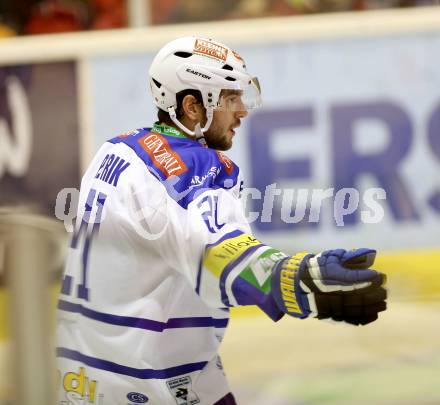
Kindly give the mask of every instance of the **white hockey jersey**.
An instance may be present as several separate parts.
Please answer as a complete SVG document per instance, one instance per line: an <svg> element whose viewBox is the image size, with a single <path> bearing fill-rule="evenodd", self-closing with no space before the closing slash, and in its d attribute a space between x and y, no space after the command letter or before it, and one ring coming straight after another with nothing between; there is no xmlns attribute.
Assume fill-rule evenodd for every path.
<svg viewBox="0 0 440 405"><path fill-rule="evenodd" d="M228 308L237 305L257 305L273 319L278 320L282 315L270 294L271 268L284 254L260 242L252 235L244 214L240 196L242 185L238 167L222 153L206 148L170 127L156 126L152 129L145 128L126 133L105 143L95 156L82 180L76 228L71 242L58 306L57 347L60 404L193 404L212 405L230 391L217 352L229 319Z"/></svg>

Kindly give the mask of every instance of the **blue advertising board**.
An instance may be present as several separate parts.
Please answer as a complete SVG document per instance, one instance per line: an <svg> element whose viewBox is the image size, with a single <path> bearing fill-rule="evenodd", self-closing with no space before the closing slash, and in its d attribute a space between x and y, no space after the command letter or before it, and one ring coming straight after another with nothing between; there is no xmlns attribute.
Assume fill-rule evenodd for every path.
<svg viewBox="0 0 440 405"><path fill-rule="evenodd" d="M2 66L0 70L0 206L21 207L53 217L57 194L63 187L80 187L80 136L77 85L76 62L71 60L62 62L42 63L33 63Z"/></svg>

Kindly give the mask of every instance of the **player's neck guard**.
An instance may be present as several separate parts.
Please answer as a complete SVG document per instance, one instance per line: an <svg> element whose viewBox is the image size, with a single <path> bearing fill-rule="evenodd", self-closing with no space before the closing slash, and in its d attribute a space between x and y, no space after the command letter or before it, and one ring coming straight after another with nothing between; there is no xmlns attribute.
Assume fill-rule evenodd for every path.
<svg viewBox="0 0 440 405"><path fill-rule="evenodd" d="M151 129L151 130L155 132L163 135L167 135L179 138L188 138L182 132L175 128L171 126L164 124L160 124L160 122L156 122Z"/></svg>

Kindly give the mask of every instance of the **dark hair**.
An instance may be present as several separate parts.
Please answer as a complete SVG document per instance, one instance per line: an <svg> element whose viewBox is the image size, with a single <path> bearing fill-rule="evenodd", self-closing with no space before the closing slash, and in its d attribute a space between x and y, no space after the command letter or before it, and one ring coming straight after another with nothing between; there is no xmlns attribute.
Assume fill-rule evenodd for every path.
<svg viewBox="0 0 440 405"><path fill-rule="evenodd" d="M176 95L176 99L177 103L176 114L177 119L181 119L184 114L182 107L182 103L185 96L190 95L194 96L196 98L197 102L203 104L202 96L199 90L190 89L180 91ZM168 112L158 108L157 118L158 116L158 121L170 125L174 125L173 121L172 121Z"/></svg>

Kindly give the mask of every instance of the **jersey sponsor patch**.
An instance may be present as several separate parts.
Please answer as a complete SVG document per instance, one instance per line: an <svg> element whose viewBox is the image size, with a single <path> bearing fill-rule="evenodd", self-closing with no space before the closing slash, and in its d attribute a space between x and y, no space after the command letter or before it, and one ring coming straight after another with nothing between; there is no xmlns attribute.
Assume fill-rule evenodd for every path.
<svg viewBox="0 0 440 405"><path fill-rule="evenodd" d="M129 392L126 396L129 401L135 404L144 404L149 401L148 397L145 395L141 393L135 392Z"/></svg>
<svg viewBox="0 0 440 405"><path fill-rule="evenodd" d="M133 136L139 134L139 131L137 130L131 130L120 134L119 136L118 134L118 138L126 138L130 136Z"/></svg>
<svg viewBox="0 0 440 405"><path fill-rule="evenodd" d="M231 159L229 159L226 155L219 151L216 151L219 159L226 171L228 175L232 175L232 173L234 169L234 164Z"/></svg>
<svg viewBox="0 0 440 405"><path fill-rule="evenodd" d="M284 253L275 249L269 248L261 254L259 256L256 260L254 260L240 273L240 277L253 286L264 293L269 293L270 289L270 278L272 274L272 270L278 261L286 257Z"/></svg>
<svg viewBox="0 0 440 405"><path fill-rule="evenodd" d="M191 178L190 185L196 185L198 186L204 184L207 179L210 178L214 181L216 177L219 173L221 168L214 166L212 167L211 167L207 173L201 176L195 175Z"/></svg>
<svg viewBox="0 0 440 405"><path fill-rule="evenodd" d="M193 52L197 54L203 55L217 59L222 61L226 61L228 53L228 49L225 47L212 41L203 39L196 39L196 40Z"/></svg>
<svg viewBox="0 0 440 405"><path fill-rule="evenodd" d="M101 405L102 403L102 395L97 395L97 388L98 382L89 378L87 375L84 367L80 367L78 372L70 371L63 374L62 376L60 370L58 373L59 382L65 394L66 401L61 401L61 404L80 403L75 401L83 401L88 404Z"/></svg>
<svg viewBox="0 0 440 405"><path fill-rule="evenodd" d="M262 243L253 236L249 234L241 234L241 235L231 238L226 239L220 243L209 248L205 256L204 264L207 269L216 276L219 277L226 266L240 256L251 247L260 245Z"/></svg>
<svg viewBox="0 0 440 405"><path fill-rule="evenodd" d="M185 164L178 154L171 147L165 137L154 132L150 132L138 140L139 143L144 150L148 153L154 164L167 178L172 175L180 175L188 170Z"/></svg>
<svg viewBox="0 0 440 405"><path fill-rule="evenodd" d="M176 405L194 405L200 403L200 399L198 397L195 392L192 391L192 384L190 376L184 376L173 379L167 381L166 383L169 390L173 396L176 401Z"/></svg>

